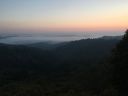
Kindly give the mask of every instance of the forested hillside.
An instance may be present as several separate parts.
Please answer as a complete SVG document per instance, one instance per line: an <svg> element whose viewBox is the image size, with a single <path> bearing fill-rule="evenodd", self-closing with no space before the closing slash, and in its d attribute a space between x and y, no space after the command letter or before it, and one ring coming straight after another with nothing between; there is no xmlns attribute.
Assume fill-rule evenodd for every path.
<svg viewBox="0 0 128 96"><path fill-rule="evenodd" d="M105 92L107 84L109 84L108 79L108 74L105 67L104 63L111 53L111 51L116 45L119 41L119 39L106 39L100 38L98 39L89 39L70 42L59 45L52 45L52 48L48 49L49 50L45 49L48 47L43 48L43 46L23 45L12 45L0 44L0 95L3 96L111 96L109 95L103 95Z"/></svg>

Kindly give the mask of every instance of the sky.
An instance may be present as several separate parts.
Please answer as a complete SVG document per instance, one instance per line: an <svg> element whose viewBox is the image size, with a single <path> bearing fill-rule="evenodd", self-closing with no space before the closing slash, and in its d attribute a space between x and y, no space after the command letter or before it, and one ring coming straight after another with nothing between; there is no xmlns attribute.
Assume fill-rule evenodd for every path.
<svg viewBox="0 0 128 96"><path fill-rule="evenodd" d="M65 32L86 31L84 32L91 31L102 31L106 32L111 31L119 31L117 32L124 30L128 27L128 0L0 0L0 32L13 32L11 31L19 32L17 31L25 32L29 31L30 32L34 31L35 32L45 32L50 31L61 32L61 31Z"/></svg>

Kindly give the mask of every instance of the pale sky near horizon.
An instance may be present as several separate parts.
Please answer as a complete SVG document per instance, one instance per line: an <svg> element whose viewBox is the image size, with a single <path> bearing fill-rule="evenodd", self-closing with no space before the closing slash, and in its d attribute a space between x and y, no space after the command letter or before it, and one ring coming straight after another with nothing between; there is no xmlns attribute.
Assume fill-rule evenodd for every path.
<svg viewBox="0 0 128 96"><path fill-rule="evenodd" d="M128 26L128 0L0 0L0 32L3 31L20 31L18 30L27 31L34 31L32 30L39 31L88 31L103 30L105 31L110 30L114 30L118 31L125 30Z"/></svg>

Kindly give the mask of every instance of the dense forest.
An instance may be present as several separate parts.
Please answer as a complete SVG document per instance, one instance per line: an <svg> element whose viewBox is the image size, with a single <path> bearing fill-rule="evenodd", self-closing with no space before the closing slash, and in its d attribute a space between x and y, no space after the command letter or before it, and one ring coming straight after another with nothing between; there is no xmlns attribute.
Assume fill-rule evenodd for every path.
<svg viewBox="0 0 128 96"><path fill-rule="evenodd" d="M128 70L127 71L128 65L128 37L128 29L123 37L111 38L106 38L106 37L95 39L88 39L62 43L56 44L46 44L42 43L23 45L18 45L0 44L0 96L128 96L127 90L128 82L127 76Z"/></svg>

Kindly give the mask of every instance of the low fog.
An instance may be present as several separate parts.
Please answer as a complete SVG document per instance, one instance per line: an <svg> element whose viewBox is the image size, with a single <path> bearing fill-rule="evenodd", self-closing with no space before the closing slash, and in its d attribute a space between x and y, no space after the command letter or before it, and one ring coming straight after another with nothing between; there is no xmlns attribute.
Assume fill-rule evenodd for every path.
<svg viewBox="0 0 128 96"><path fill-rule="evenodd" d="M28 44L42 42L56 43L65 42L77 40L84 39L92 38L90 39L97 38L104 36L119 36L123 34L124 33L116 32L42 32L44 33L38 32L25 32L27 33L20 32L22 33L14 32L16 33L12 32L8 33L10 32L5 33L7 32L4 33L0 33L0 43L13 44Z"/></svg>

